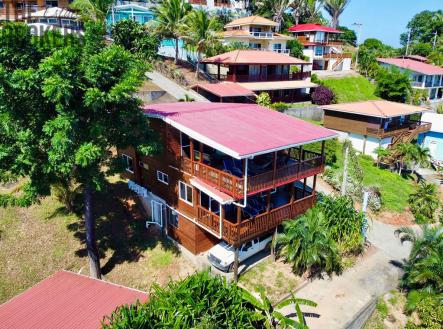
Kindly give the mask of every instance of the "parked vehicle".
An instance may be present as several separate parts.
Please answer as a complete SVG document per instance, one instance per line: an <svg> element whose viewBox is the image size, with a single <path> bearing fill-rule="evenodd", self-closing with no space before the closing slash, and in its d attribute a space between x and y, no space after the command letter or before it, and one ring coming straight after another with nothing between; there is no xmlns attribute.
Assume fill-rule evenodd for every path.
<svg viewBox="0 0 443 329"><path fill-rule="evenodd" d="M235 248L231 245L223 241L216 245L209 250L208 255L208 259L211 264L215 267L225 272L229 272L232 271L234 263L234 256ZM263 250L270 249L272 240L272 235L266 235L261 237L257 238L245 243L240 247L239 254L239 263L240 263Z"/></svg>

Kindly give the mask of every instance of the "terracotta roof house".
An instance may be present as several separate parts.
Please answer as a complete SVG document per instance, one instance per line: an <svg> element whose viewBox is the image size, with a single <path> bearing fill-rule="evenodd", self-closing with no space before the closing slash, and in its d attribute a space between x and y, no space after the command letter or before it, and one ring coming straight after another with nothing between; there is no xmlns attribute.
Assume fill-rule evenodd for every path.
<svg viewBox="0 0 443 329"><path fill-rule="evenodd" d="M409 73L411 80L412 87L418 89L426 89L428 92L428 100L432 102L438 102L443 100L443 68L423 62L423 60L410 56L403 58L378 58L377 60L382 67L389 69L395 67L401 71Z"/></svg>
<svg viewBox="0 0 443 329"><path fill-rule="evenodd" d="M343 32L339 30L323 25L309 23L311 24L302 24L294 25L287 30L292 33L304 47L303 54L309 58L309 62L312 63L312 69L315 70L342 71L351 69L351 54L343 52L343 41L340 40L340 37Z"/></svg>
<svg viewBox="0 0 443 329"><path fill-rule="evenodd" d="M194 90L210 101L213 102L236 103L255 103L256 94L252 91L242 86L238 83L228 82L223 82L221 83L203 83L197 84L191 87Z"/></svg>
<svg viewBox="0 0 443 329"><path fill-rule="evenodd" d="M242 50L236 50L201 60L206 64L206 71L213 76L217 80L241 83L241 86L254 92L259 91L265 91L270 94L272 101L279 101L292 102L309 100L311 89L318 86L310 82L310 71L306 67L310 67L310 63L300 59L270 51ZM295 72L292 71L295 66L297 68Z"/></svg>
<svg viewBox="0 0 443 329"><path fill-rule="evenodd" d="M0 306L0 328L47 329L51 328L64 329L80 328L85 329L96 329L101 328L101 322L105 316L109 316L117 307L127 304L134 304L138 299L141 303L147 300L147 294L140 291L66 271L60 271L51 276L13 298Z"/></svg>
<svg viewBox="0 0 443 329"><path fill-rule="evenodd" d="M224 43L228 44L234 42L240 42L254 49L259 50L275 51L276 52L289 55L289 49L286 48L286 42L294 38L292 37L278 33L274 30L278 27L278 24L268 19L258 16L250 16L248 17L243 17L232 21L224 26L225 30L223 34Z"/></svg>
<svg viewBox="0 0 443 329"><path fill-rule="evenodd" d="M167 234L195 254L203 252L222 241L239 247L244 243L271 232L285 220L294 218L302 214L314 204L316 197L316 176L324 170L324 151L317 153L304 150L304 145L327 140L337 135L332 131L254 104L220 103L202 103L193 102L150 105L144 105L143 110L150 121L150 126L159 133L164 150L162 154L148 157L142 156L132 148L117 150L127 164L127 175L131 182L129 187L140 194L151 215L149 222L161 226ZM307 186L307 177L313 177L313 185Z"/></svg>
<svg viewBox="0 0 443 329"><path fill-rule="evenodd" d="M355 149L363 154L374 155L374 151L377 147L381 146L386 148L397 143L403 143L410 142L420 134L427 131L431 128L431 124L426 122L421 121L422 113L428 110L421 107L382 100L376 100L372 101L368 101L327 105L321 107L324 111L324 127L337 131L342 139L349 139L352 143Z"/></svg>

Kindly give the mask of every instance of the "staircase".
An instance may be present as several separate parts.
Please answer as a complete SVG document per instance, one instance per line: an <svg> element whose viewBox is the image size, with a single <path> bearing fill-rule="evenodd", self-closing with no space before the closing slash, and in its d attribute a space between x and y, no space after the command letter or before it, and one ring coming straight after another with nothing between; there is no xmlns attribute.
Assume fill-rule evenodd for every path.
<svg viewBox="0 0 443 329"><path fill-rule="evenodd" d="M344 59L343 57L339 57L334 63L332 66L332 71L335 71L340 65L343 61Z"/></svg>
<svg viewBox="0 0 443 329"><path fill-rule="evenodd" d="M400 154L396 149L397 144L404 144L411 143L413 139L417 137L418 133L416 130L408 130L410 131L405 131L393 137L392 140L391 144L390 144L387 149L392 152L391 153L388 157L385 158L383 162L390 165L393 165Z"/></svg>

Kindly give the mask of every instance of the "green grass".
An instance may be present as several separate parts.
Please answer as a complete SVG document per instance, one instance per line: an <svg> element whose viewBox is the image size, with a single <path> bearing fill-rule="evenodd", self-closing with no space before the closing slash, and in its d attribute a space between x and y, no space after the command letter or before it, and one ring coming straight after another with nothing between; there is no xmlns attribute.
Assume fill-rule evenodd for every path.
<svg viewBox="0 0 443 329"><path fill-rule="evenodd" d="M327 87L331 89L336 95L337 104L338 103L361 101L379 99L374 93L376 87L363 77L359 76L360 77L348 77L333 79L322 80L322 83Z"/></svg>

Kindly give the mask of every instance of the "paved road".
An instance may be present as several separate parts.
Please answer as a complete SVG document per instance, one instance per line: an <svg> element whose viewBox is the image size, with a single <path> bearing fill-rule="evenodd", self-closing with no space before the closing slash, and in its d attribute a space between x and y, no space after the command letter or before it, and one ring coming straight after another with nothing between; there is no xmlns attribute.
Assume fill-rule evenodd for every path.
<svg viewBox="0 0 443 329"><path fill-rule="evenodd" d="M318 306L314 308L304 307L302 311L315 313L316 317L307 317L307 322L311 329L344 329L354 320L357 315L364 311L375 298L396 287L402 271L394 264L401 261L410 253L410 244L406 243L402 245L394 234L396 227L379 222L373 221L371 230L368 234L368 238L372 245L367 255L354 267L346 271L340 276L335 276L331 279L314 280L298 291L297 296L303 298L307 298L317 302ZM284 308L284 314L293 314L293 307Z"/></svg>
<svg viewBox="0 0 443 329"><path fill-rule="evenodd" d="M178 100L184 98L186 94L192 97L195 101L202 102L209 102L208 100L199 94L192 90L188 90L179 85L175 82L156 71L152 71L147 73L148 78L152 80L153 83L174 97Z"/></svg>

